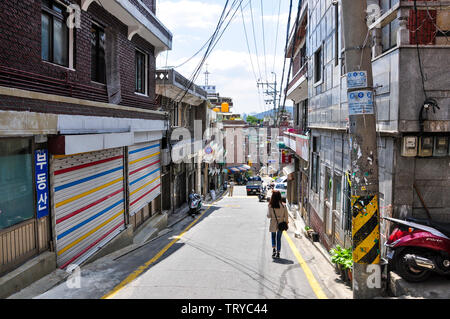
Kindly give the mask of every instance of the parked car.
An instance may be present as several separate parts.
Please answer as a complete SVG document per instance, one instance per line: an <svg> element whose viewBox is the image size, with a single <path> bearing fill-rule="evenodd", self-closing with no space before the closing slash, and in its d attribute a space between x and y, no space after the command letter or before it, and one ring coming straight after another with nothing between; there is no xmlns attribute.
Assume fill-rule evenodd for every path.
<svg viewBox="0 0 450 319"><path fill-rule="evenodd" d="M254 178L254 177L250 179L249 180L246 186L247 195L252 195L252 194L256 195L260 194L263 183L261 178Z"/></svg>
<svg viewBox="0 0 450 319"><path fill-rule="evenodd" d="M281 198L282 196L283 201L285 201L287 197L287 183L276 183L273 190L275 191L279 191L281 194Z"/></svg>

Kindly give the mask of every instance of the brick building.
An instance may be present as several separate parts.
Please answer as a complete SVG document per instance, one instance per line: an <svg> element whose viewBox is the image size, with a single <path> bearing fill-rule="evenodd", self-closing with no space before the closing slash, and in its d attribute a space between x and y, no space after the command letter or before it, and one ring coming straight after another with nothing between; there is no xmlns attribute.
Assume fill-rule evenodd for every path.
<svg viewBox="0 0 450 319"><path fill-rule="evenodd" d="M82 263L96 254L113 239L127 232L133 232L145 219L160 210L160 163L161 139L167 127L167 114L161 110L155 99L155 59L159 53L172 49L172 35L156 17L155 0L112 0L99 2L90 0L6 0L0 2L0 185L3 195L0 201L0 276L12 270L36 255L50 250L60 268Z"/></svg>

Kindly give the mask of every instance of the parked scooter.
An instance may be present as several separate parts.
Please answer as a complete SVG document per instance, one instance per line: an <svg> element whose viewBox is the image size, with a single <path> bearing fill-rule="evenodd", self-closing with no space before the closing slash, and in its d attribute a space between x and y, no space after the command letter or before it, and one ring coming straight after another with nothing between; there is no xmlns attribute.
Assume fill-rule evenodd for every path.
<svg viewBox="0 0 450 319"><path fill-rule="evenodd" d="M442 275L450 275L450 224L447 224L428 220L409 218L402 220L391 218L383 218L394 223L396 226L385 245L388 247L387 256L390 269L395 271L404 279L410 282L418 282L425 281L432 272Z"/></svg>
<svg viewBox="0 0 450 319"><path fill-rule="evenodd" d="M201 196L194 191L193 190L189 196L189 212L192 217L193 217L200 212L202 208L203 196Z"/></svg>
<svg viewBox="0 0 450 319"><path fill-rule="evenodd" d="M260 202L262 202L266 200L267 193L267 189L266 186L262 186L264 187L261 187L261 190L258 195L259 201Z"/></svg>

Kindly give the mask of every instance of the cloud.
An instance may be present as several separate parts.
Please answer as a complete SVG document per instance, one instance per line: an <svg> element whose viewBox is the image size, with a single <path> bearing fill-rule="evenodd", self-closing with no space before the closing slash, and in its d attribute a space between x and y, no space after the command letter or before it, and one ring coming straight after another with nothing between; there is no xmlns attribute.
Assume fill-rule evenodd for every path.
<svg viewBox="0 0 450 319"><path fill-rule="evenodd" d="M197 1L182 0L177 2L171 1L164 1L159 4L157 13L160 20L172 31L189 28L198 29L210 29L216 26L218 20L223 9L221 5Z"/></svg>

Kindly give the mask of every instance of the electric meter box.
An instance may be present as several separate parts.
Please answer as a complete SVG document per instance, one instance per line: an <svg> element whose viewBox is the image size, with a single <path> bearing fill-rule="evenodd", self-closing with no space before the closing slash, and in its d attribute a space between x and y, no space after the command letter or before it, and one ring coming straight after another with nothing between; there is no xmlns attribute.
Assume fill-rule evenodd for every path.
<svg viewBox="0 0 450 319"><path fill-rule="evenodd" d="M438 136L440 137L435 137L433 153L433 156L447 156L449 147L448 143L449 141L449 137L445 136Z"/></svg>
<svg viewBox="0 0 450 319"><path fill-rule="evenodd" d="M424 137L420 137L419 140L419 149L418 156L423 157L429 157L433 155L434 142L434 138L431 136L426 136Z"/></svg>
<svg viewBox="0 0 450 319"><path fill-rule="evenodd" d="M417 156L418 144L418 138L415 136L406 136L404 137L403 138L402 149L402 153L401 155L405 157L413 157Z"/></svg>

